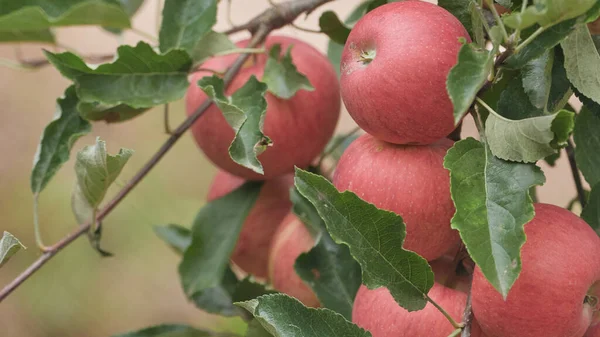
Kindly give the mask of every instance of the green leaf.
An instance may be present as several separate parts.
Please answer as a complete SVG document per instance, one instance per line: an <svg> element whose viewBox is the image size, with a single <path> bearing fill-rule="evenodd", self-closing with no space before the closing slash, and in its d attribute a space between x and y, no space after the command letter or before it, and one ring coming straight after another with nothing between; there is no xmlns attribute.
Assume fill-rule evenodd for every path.
<svg viewBox="0 0 600 337"><path fill-rule="evenodd" d="M575 153L575 158L580 170L590 186L594 186L600 182L600 153L600 121L600 116L593 113L585 104L576 118L574 132L574 140L576 144Z"/></svg>
<svg viewBox="0 0 600 337"><path fill-rule="evenodd" d="M235 304L249 311L264 328L275 337L321 337L325 336L330 337L370 337L371 334L346 320L340 315L328 309L318 309L308 308L301 304L298 300L282 294L260 296L259 298Z"/></svg>
<svg viewBox="0 0 600 337"><path fill-rule="evenodd" d="M204 331L193 328L185 325L173 324L164 324L136 331L123 334L115 335L112 337L209 337L216 335L212 332Z"/></svg>
<svg viewBox="0 0 600 337"><path fill-rule="evenodd" d="M533 106L528 96L525 91L523 83L522 74L518 74L512 78L500 95L497 106L497 112L503 117L514 120L519 120L532 117L536 117L544 115L544 111Z"/></svg>
<svg viewBox="0 0 600 337"><path fill-rule="evenodd" d="M459 230L461 237L467 248L470 255L490 282L505 298L521 271L520 250L526 239L523 226L533 218L534 211L529 192L530 187L543 184L546 180L541 170L533 164L511 163L494 157L487 146L471 137L456 143L448 152L444 161L444 167L450 171L452 197L457 211L452 219L452 228Z"/></svg>
<svg viewBox="0 0 600 337"><path fill-rule="evenodd" d="M433 284L433 274L426 260L415 253L402 248L406 233L405 224L400 216L388 211L378 209L373 205L366 202L351 192L347 191L340 193L332 184L322 177L296 168L295 185L301 194L313 204L324 221L331 236L336 243L348 245L352 255L358 262L362 269L362 282L371 289L382 287L387 287L397 303L409 311L421 310L427 303L426 295Z"/></svg>
<svg viewBox="0 0 600 337"><path fill-rule="evenodd" d="M266 288L264 284L257 283L249 277L239 281L231 268L226 268L223 279L220 284L215 287L203 290L194 294L190 298L197 308L209 313L228 317L239 316L245 317L248 313L233 305L234 302L249 300L267 294L276 293Z"/></svg>
<svg viewBox="0 0 600 337"><path fill-rule="evenodd" d="M510 68L517 69L521 68L535 58L539 57L549 49L557 45L569 35L575 29L577 21L576 19L570 19L547 29L530 43L517 53L512 55L505 61L504 65ZM522 35L525 38L532 34L538 27L536 26L524 31Z"/></svg>
<svg viewBox="0 0 600 337"><path fill-rule="evenodd" d="M549 166L554 167L555 167L557 161L560 157L561 155L561 151L558 151L544 158L544 160Z"/></svg>
<svg viewBox="0 0 600 337"><path fill-rule="evenodd" d="M156 53L151 46L143 42L139 42L135 47L124 45L119 47L117 51L117 58L113 63L103 64L95 69L89 68L81 58L69 52L58 54L45 51L46 56L53 65L60 71L62 75L70 79L75 83L78 96L82 102L91 103L99 103L110 106L125 104L135 109L142 108L147 108L177 100L183 97L189 85L187 78L188 72L191 66L191 60L185 51L175 50L162 55Z"/></svg>
<svg viewBox="0 0 600 337"><path fill-rule="evenodd" d="M347 38L350 33L350 29L342 23L334 11L326 11L320 16L319 20L319 24L321 31L327 35L331 40L341 45L345 44Z"/></svg>
<svg viewBox="0 0 600 337"><path fill-rule="evenodd" d="M330 309L341 314L348 320L352 320L352 308L357 291L361 284L361 269L359 264L353 259L347 246L343 245L337 244L332 240L328 233L324 232L314 246L309 252L301 254L297 259L294 266L297 273L304 282L307 283L316 294L323 307Z"/></svg>
<svg viewBox="0 0 600 337"><path fill-rule="evenodd" d="M117 1L121 6L130 18L131 17L137 13L137 12L143 4L145 0L117 0Z"/></svg>
<svg viewBox="0 0 600 337"><path fill-rule="evenodd" d="M262 174L264 173L263 168L257 157L271 144L271 140L267 136L263 134L263 127L267 104L266 100L264 96L267 88L266 84L259 82L253 75L243 87L239 89L230 97L225 96L225 88L223 80L217 76L203 78L198 82L198 86L210 97L221 111L229 124L236 132L235 138L229 148L229 153L231 157L235 162L256 172Z"/></svg>
<svg viewBox="0 0 600 337"><path fill-rule="evenodd" d="M529 163L533 163L556 152L557 148L566 146L566 142L574 127L574 113L567 110L561 110L555 114L516 120L507 119L497 114L491 113L486 121L485 133L491 152L497 157L506 160Z"/></svg>
<svg viewBox="0 0 600 337"><path fill-rule="evenodd" d="M441 6L452 14L460 21L467 31L472 38L475 36L474 28L483 31L483 26L479 27L473 27L472 14L476 9L473 0L438 0L438 6Z"/></svg>
<svg viewBox="0 0 600 337"><path fill-rule="evenodd" d="M567 37L561 44L565 58L565 67L568 79L570 80L574 87L578 89L582 94L600 104L600 56L594 44L589 31L586 25L579 25L574 32Z"/></svg>
<svg viewBox="0 0 600 337"><path fill-rule="evenodd" d="M522 70L522 75L523 87L530 100L531 104L537 108L542 109L546 108L550 93L552 81L552 72L554 60L554 52L551 48L539 57L527 63Z"/></svg>
<svg viewBox="0 0 600 337"><path fill-rule="evenodd" d="M145 0L112 0L113 2L117 2L121 7L124 11L130 18L134 16L143 4ZM121 34L122 30L117 28L105 27L104 28L104 29L112 33L117 34Z"/></svg>
<svg viewBox="0 0 600 337"><path fill-rule="evenodd" d="M192 240L191 230L182 226L174 224L169 224L165 226L155 226L154 231L156 235L168 244L174 250L178 253L182 255L185 251L191 244Z"/></svg>
<svg viewBox="0 0 600 337"><path fill-rule="evenodd" d="M263 327L258 320L254 319L248 324L248 328L246 332L245 337L271 337L272 335L267 331Z"/></svg>
<svg viewBox="0 0 600 337"><path fill-rule="evenodd" d="M237 48L235 44L225 34L212 31L210 31L203 36L198 42L194 48L191 52L191 55L195 65L200 64L209 58L214 56L219 53Z"/></svg>
<svg viewBox="0 0 600 337"><path fill-rule="evenodd" d="M582 210L581 216L600 236L600 182L599 184L594 185L592 189L588 200L588 204Z"/></svg>
<svg viewBox="0 0 600 337"><path fill-rule="evenodd" d="M216 22L217 6L217 0L166 0L163 10L161 27L159 34L159 47L161 52L166 52L173 49L183 49L191 55L198 43L205 35L209 33Z"/></svg>
<svg viewBox="0 0 600 337"><path fill-rule="evenodd" d="M115 106L107 105L96 102L89 103L85 102L79 102L77 109L79 112L80 116L87 120L94 121L104 121L108 123L117 123L127 121L147 111L150 108L140 108L136 109L124 104L120 104Z"/></svg>
<svg viewBox="0 0 600 337"><path fill-rule="evenodd" d="M596 4L596 0L535 0L533 5L527 7L524 12L516 11L503 17L504 23L508 26L515 29L524 29L537 24L543 27L549 27L566 20L572 19L584 14Z"/></svg>
<svg viewBox="0 0 600 337"><path fill-rule="evenodd" d="M23 31L16 30L10 31L0 31L0 42L6 42L10 43L15 42L37 42L54 43L55 41L54 35L52 33L49 29L39 29L41 30Z"/></svg>
<svg viewBox="0 0 600 337"><path fill-rule="evenodd" d="M190 298L197 308L209 313L229 317L242 315L244 312L233 305L232 295L237 287L239 281L233 271L227 266L224 273L223 277L218 285L197 292L188 297Z"/></svg>
<svg viewBox="0 0 600 337"><path fill-rule="evenodd" d="M335 243L327 232L325 224L312 204L294 188L291 195L294 212L302 222L310 227L319 231L315 245L309 252L301 254L296 260L294 267L301 279L313 289L323 307L330 309L341 314L348 320L352 320L352 310L355 296L361 284L361 269L350 253L348 246Z"/></svg>
<svg viewBox="0 0 600 337"><path fill-rule="evenodd" d="M551 78L552 78L549 96L545 109L548 112L552 113L565 107L569 99L573 94L570 81L568 80L564 66L564 57L560 47L554 47L554 60L551 73Z"/></svg>
<svg viewBox="0 0 600 337"><path fill-rule="evenodd" d="M298 72L296 66L292 63L291 51L292 45L288 48L284 56L280 58L281 50L281 45L277 44L270 49L268 58L266 63L262 80L267 85L269 92L282 99L289 99L293 97L297 91L302 90L313 91L314 89L306 76Z"/></svg>
<svg viewBox="0 0 600 337"><path fill-rule="evenodd" d="M41 192L64 163L68 161L72 147L76 140L91 131L91 127L90 123L80 117L76 108L78 101L74 87L71 86L66 89L62 98L57 99L57 107L54 118L46 127L43 133L35 157L31 177L31 189L34 194Z"/></svg>
<svg viewBox="0 0 600 337"><path fill-rule="evenodd" d="M258 197L262 184L257 182L248 182L230 193L205 205L199 212L194 221L192 229L192 243L185 252L182 261L179 266L179 272L183 288L188 297L205 290L219 286L228 267L230 256L238 239L239 233L246 218Z"/></svg>
<svg viewBox="0 0 600 337"><path fill-rule="evenodd" d="M458 60L457 64L451 69L448 75L446 84L449 95L454 107L454 119L456 125L460 122L472 104L479 91L484 85L493 66L493 53L486 50L479 49L473 44L464 44L459 51Z"/></svg>
<svg viewBox="0 0 600 337"><path fill-rule="evenodd" d="M25 1L3 0L0 3L0 32L7 32L42 31L52 27L80 25L99 25L116 28L129 28L130 24L129 17L120 5L112 1L84 0L43 0Z"/></svg>
<svg viewBox="0 0 600 337"><path fill-rule="evenodd" d="M1 239L0 240L0 268L15 254L21 249L26 249L26 247L15 237L10 233L5 230Z"/></svg>
<svg viewBox="0 0 600 337"><path fill-rule="evenodd" d="M109 186L114 182L133 153L131 149L121 149L117 155L111 155L107 153L105 142L97 138L96 145L86 146L76 154L75 170L77 181L76 187L73 193L72 205L73 211L80 223L91 220L89 216L91 210L95 210L100 204L104 198Z"/></svg>

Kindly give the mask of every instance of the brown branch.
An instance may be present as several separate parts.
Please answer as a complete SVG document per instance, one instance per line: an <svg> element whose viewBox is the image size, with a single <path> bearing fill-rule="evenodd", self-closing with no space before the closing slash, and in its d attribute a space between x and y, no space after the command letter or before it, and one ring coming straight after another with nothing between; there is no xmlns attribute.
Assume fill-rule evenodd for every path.
<svg viewBox="0 0 600 337"><path fill-rule="evenodd" d="M302 13L309 12L332 0L291 0L269 9L250 21L248 30L252 32L252 38L248 45L249 49L260 45L273 30L280 28L291 22ZM98 212L96 221L101 222L135 187L154 167L179 139L202 115L213 102L207 99L179 126L155 154L103 209ZM64 248L81 236L89 231L92 223L87 223L82 225L55 244L47 248L37 260L0 291L0 302L3 300L54 256ZM244 52L239 56L231 67L226 72L223 79L227 87L239 71L250 55Z"/></svg>
<svg viewBox="0 0 600 337"><path fill-rule="evenodd" d="M473 319L474 317L472 312L471 297L471 291L470 288L467 297L465 308L463 315L463 325L464 323L460 337L470 337L471 335L471 330Z"/></svg>

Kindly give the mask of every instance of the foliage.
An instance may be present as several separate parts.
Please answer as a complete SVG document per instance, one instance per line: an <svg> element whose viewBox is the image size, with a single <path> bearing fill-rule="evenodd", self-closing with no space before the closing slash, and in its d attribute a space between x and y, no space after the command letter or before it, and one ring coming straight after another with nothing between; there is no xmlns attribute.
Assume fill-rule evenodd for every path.
<svg viewBox="0 0 600 337"><path fill-rule="evenodd" d="M464 24L472 42L464 41L445 83L457 126L470 113L477 124L480 139L469 138L457 141L445 156L444 167L449 171L451 194L456 211L450 225L459 232L466 251L495 289L506 299L521 270L521 250L527 239L523 228L534 216L534 188L545 183L544 172L535 164L543 159L552 164L564 147L592 188L581 216L600 234L600 58L598 38L586 25L599 17L600 5L596 0L536 0L532 3L504 0L496 2L512 10L504 15L483 8L483 0L440 0L438 4ZM427 294L435 282L429 263L416 253L403 248L407 227L401 215L375 207L353 192L337 190L321 167L311 167L309 171L297 168L290 198L294 212L313 234L315 245L295 259L295 273L318 297L323 309L306 308L301 302L273 290L267 282L238 274L229 260L240 233L265 184L250 180L226 195L202 206L190 228L174 224L155 227L155 233L180 255L179 276L185 297L201 310L223 316L239 316L249 324L246 336L371 336L368 332L351 323L354 298L361 283L372 289L386 287L398 305L413 312L435 303ZM126 123L158 106L181 100L191 85L199 87L236 134L227 150L232 161L259 174L265 174L261 157L274 143L264 129L269 104L289 100L301 90L314 91L316 87L296 68L290 50L277 45L263 51L260 44L238 49L227 33L216 30L218 0L165 0L157 41L118 46L112 60L93 64L76 51L44 51L47 62L71 82L57 102L56 113L41 135L31 174L31 189L36 199L70 158L79 138L92 132L97 121ZM0 0L0 43L39 42L60 46L55 30L68 26L98 26L116 34L127 31L144 0L116 0L20 1ZM82 235L87 233L94 248L107 255L99 246L102 224L96 222L105 198L134 151L122 148L115 156L108 153L106 143L98 138L95 144L81 148L75 155L75 183L71 206ZM318 29L329 38L328 56L338 71L343 46L355 23L374 9L393 1L370 0L361 2L344 21L333 11L322 12ZM264 53L265 69L234 90L227 88L245 59L238 58L238 64L189 84L188 77L212 56L250 53ZM274 9L245 26L255 37L284 25L327 1L312 1L313 5L292 14ZM119 337L174 336L215 336L214 332L168 323L124 334ZM205 112L200 109L179 127L140 175L142 179L182 134ZM13 236L6 231L0 241L0 267L24 245ZM322 154L336 162L353 138L352 134L332 140ZM102 218L139 182L135 177L111 203ZM574 92L584 106L577 113L566 104ZM49 251L38 242L48 259L59 251ZM298 0L294 8L311 1ZM36 215L36 236L40 236ZM570 146L571 135L576 148Z"/></svg>

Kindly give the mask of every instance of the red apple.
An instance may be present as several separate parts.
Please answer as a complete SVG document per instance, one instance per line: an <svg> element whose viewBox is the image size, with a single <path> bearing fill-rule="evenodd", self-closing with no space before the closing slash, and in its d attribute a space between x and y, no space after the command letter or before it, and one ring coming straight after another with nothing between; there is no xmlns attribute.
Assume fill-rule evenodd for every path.
<svg viewBox="0 0 600 337"><path fill-rule="evenodd" d="M235 248L231 256L233 262L244 271L260 278L266 278L268 274L268 257L271 243L278 226L290 210L291 206L289 191L293 183L293 175L284 175L265 182L254 205L245 221ZM208 194L208 201L212 201L225 195L242 185L246 181L221 170L214 178Z"/></svg>
<svg viewBox="0 0 600 337"><path fill-rule="evenodd" d="M454 289L466 293L470 290L470 277L466 274L457 274L457 267L460 262L455 260L455 255L446 254L435 260L429 262L430 265L434 273L435 282L446 287Z"/></svg>
<svg viewBox="0 0 600 337"><path fill-rule="evenodd" d="M342 156L336 169L333 180L336 187L339 191L350 190L364 200L373 204L382 209L389 210L401 215L406 225L407 232L404 247L417 253L430 261L440 257L460 241L458 233L450 227L450 222L455 210L450 194L449 172L443 166L443 159L446 152L453 144L449 139L443 139L436 143L426 146L417 146L399 145L383 142L368 134L364 134L351 143Z"/></svg>
<svg viewBox="0 0 600 337"><path fill-rule="evenodd" d="M294 171L294 165L306 168L323 149L332 135L339 117L341 102L339 92L339 85L335 71L326 57L307 43L289 37L273 36L267 39L264 47L269 48L276 44L281 44L283 54L293 44L291 54L298 71L306 76L314 87L314 91L300 90L289 100L280 99L267 92L266 97L268 105L264 125L264 133L273 140L273 145L258 157L264 168L264 176L243 167L231 160L228 153L228 149L234 137L234 132L222 115L221 111L213 104L192 127L192 132L199 146L207 157L218 167L235 175L248 179L268 179ZM230 95L245 84L252 74L261 80L267 57L262 53L250 59L233 81L226 93ZM213 74L205 71L200 71L191 76L191 83L186 96L186 109L189 116L207 97L196 84L199 79ZM236 60L237 55L229 55L212 59L203 64L201 68L219 71L223 71ZM241 47L245 46L249 41L245 40L236 44Z"/></svg>
<svg viewBox="0 0 600 337"><path fill-rule="evenodd" d="M567 210L549 204L535 204L535 218L524 226L527 240L522 249L522 271L508 294L506 302L485 278L478 267L475 271L472 288L472 299L473 311L485 333L491 337L582 337L591 324L600 320L598 301L600 297L600 239L587 223Z"/></svg>
<svg viewBox="0 0 600 337"><path fill-rule="evenodd" d="M341 94L347 110L360 127L370 134L384 141L400 144L430 144L446 136L454 130L453 106L446 91L446 79L451 68L456 64L458 52L461 47L460 38L470 39L465 29L455 17L444 9L430 3L418 1L404 1L386 4L370 12L357 22L346 41L341 60Z"/></svg>
<svg viewBox="0 0 600 337"><path fill-rule="evenodd" d="M423 310L409 312L397 304L389 292L387 288L378 288L373 291L362 285L355 298L352 315L352 321L359 326L371 333L373 337L448 337L455 329L443 314L429 302ZM467 294L435 283L428 294L432 299L449 313L456 322L461 322L466 302ZM482 333L476 321L472 323L471 337L481 337Z"/></svg>
<svg viewBox="0 0 600 337"><path fill-rule="evenodd" d="M600 324L598 323L596 323L596 324L589 327L584 337L600 337Z"/></svg>
<svg viewBox="0 0 600 337"><path fill-rule="evenodd" d="M291 212L282 222L273 240L269 261L269 277L274 288L279 291L294 297L301 301L305 305L311 307L318 307L320 303L313 291L308 287L296 273L294 267L295 262L299 255L310 250L314 245L314 240L304 224Z"/></svg>

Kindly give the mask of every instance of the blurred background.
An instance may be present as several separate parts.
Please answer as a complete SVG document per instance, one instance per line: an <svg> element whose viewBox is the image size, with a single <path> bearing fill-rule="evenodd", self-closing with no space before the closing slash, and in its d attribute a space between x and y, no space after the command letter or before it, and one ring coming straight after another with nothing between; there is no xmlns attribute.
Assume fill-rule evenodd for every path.
<svg viewBox="0 0 600 337"><path fill-rule="evenodd" d="M70 245L0 304L0 334L7 337L76 336L96 337L107 336L161 323L177 322L223 330L242 331L245 327L236 319L225 319L207 315L187 302L180 287L177 271L178 258L153 232L153 226L173 223L189 226L198 209L204 204L208 187L216 170L202 155L189 135L185 135L162 161L104 222L103 247L116 255L111 258L100 258L84 238ZM53 116L57 99L69 84L54 68L49 66L36 71L25 71L0 66L0 232L6 230L18 237L28 249L17 254L0 271L0 288L8 283L40 255L34 243L32 220L32 197L29 185L29 176L34 155L43 129ZM74 151L93 143L97 135L107 141L109 152L114 153L121 147L134 149L135 153L108 194L107 201L137 171L165 140L162 108L157 108L123 124L94 123L92 134L82 138L75 144ZM73 159L63 167L41 195L39 212L46 244L55 243L77 225L71 213L70 196L74 184ZM127 31L122 38L112 35L99 28L78 28L58 29L57 34L60 43L85 55L102 55L114 52L119 44L135 44L141 36ZM564 153L554 169L541 164L548 182L537 191L541 201L564 206L576 195L566 157ZM136 29L157 37L161 0L147 0L132 22ZM339 0L323 6L306 18L301 16L295 23L302 27L318 29L318 18L323 11L334 9L343 19L361 0ZM268 0L232 0L231 19L236 24L243 23L269 6ZM0 45L0 57L15 60L17 54L28 60L42 58L41 49L53 47L32 44L14 45ZM325 53L327 45L327 36L286 28L276 32L306 40ZM171 124L176 125L184 119L185 111L181 101L171 105ZM226 1L221 1L216 31L228 29ZM344 111L338 127L339 132L350 130L355 125ZM473 124L467 119L462 136L475 136ZM246 37L245 33L239 33L234 39Z"/></svg>

